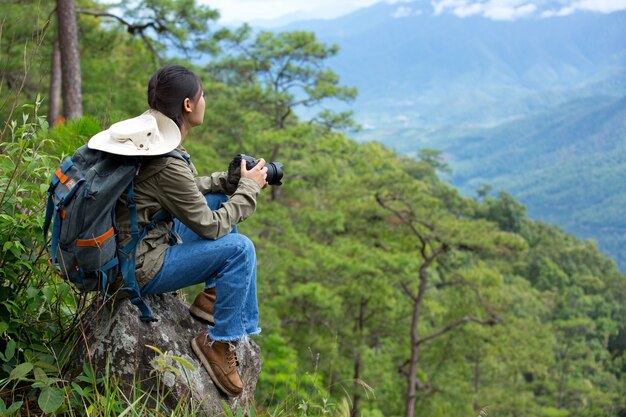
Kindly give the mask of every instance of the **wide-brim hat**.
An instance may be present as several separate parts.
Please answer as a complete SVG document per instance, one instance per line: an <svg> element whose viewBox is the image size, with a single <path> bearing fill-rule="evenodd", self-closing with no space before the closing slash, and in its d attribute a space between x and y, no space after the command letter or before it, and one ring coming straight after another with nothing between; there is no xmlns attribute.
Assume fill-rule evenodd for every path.
<svg viewBox="0 0 626 417"><path fill-rule="evenodd" d="M88 143L89 149L95 149L118 155L133 156L149 156L165 154L175 149L181 143L181 135L180 130L174 121L158 111L151 109L136 117L118 122L112 125L108 129L93 136Z"/></svg>

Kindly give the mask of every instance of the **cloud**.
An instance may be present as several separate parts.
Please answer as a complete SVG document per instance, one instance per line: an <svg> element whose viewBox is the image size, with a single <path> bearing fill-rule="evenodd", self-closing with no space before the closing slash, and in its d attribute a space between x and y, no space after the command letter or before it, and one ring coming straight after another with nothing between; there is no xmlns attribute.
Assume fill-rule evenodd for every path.
<svg viewBox="0 0 626 417"><path fill-rule="evenodd" d="M626 10L626 0L577 0L579 1L574 1L567 4L556 10L544 10L541 15L542 17L561 16L570 15L577 11L587 11L603 13L610 13L622 10Z"/></svg>
<svg viewBox="0 0 626 417"><path fill-rule="evenodd" d="M435 15L439 15L445 12L450 12L459 17L467 17L475 15L480 15L495 20L512 20L530 15L537 10L537 6L525 0L499 0L481 1L473 2L469 0L443 0L433 4Z"/></svg>
<svg viewBox="0 0 626 417"><path fill-rule="evenodd" d="M459 17L467 17L475 15L479 15L494 20L513 20L536 15L542 17L562 16L569 15L577 11L588 11L604 13L610 13L626 9L626 0L561 0L555 9L554 3L547 0L532 1L528 0L433 0L431 4L435 15L440 15L444 13L451 13Z"/></svg>
<svg viewBox="0 0 626 417"><path fill-rule="evenodd" d="M483 14L484 10L483 6L479 4L465 4L467 5L462 5L454 9L454 14L459 17L467 17L479 14Z"/></svg>
<svg viewBox="0 0 626 417"><path fill-rule="evenodd" d="M546 18L560 16L567 16L573 14L576 10L577 9L570 7L572 6L567 6L561 8L557 10L547 10L543 11L540 15L542 18Z"/></svg>
<svg viewBox="0 0 626 417"><path fill-rule="evenodd" d="M464 8L469 5L469 2L465 0L442 0L440 1L433 1L431 4L433 8L435 15L439 15L447 11L453 11Z"/></svg>
<svg viewBox="0 0 626 417"><path fill-rule="evenodd" d="M506 7L508 6L500 7L497 6L486 9L484 13L484 17L490 18L494 20L513 20L531 15L538 8L533 4L525 4L520 6Z"/></svg>
<svg viewBox="0 0 626 417"><path fill-rule="evenodd" d="M393 18L400 18L419 15L422 13L421 10L412 8L407 6L399 6L392 15Z"/></svg>

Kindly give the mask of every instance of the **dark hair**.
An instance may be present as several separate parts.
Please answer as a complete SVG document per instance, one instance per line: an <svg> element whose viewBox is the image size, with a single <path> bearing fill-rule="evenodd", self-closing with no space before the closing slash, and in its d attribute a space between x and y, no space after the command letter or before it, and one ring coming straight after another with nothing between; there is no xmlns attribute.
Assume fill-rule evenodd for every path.
<svg viewBox="0 0 626 417"><path fill-rule="evenodd" d="M183 103L186 98L195 99L202 88L201 82L197 75L188 69L180 65L168 65L157 70L151 78L148 85L148 103L151 109L157 110L172 119L180 128L183 121Z"/></svg>

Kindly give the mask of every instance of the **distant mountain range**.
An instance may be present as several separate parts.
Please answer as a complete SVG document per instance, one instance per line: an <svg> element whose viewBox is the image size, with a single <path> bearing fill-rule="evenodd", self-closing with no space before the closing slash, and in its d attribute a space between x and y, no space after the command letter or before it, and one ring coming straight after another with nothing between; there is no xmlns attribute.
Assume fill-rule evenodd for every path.
<svg viewBox="0 0 626 417"><path fill-rule="evenodd" d="M531 217L560 225L570 233L597 240L600 248L617 260L622 270L626 270L626 120L626 11L604 14L579 11L570 15L539 18L539 11L532 16L511 21L497 21L478 16L461 18L448 13L437 14L424 2L395 4L381 3L333 20L315 20L293 23L279 30L313 30L321 41L340 45L340 55L328 64L340 75L342 84L357 87L360 95L352 107L365 130L354 136L358 140L378 140L402 153L414 154L421 148L441 149L454 173L450 180L465 193L472 196L482 184L492 184L494 191L505 190L526 205Z"/></svg>
<svg viewBox="0 0 626 417"><path fill-rule="evenodd" d="M532 116L489 129L478 129L438 142L454 169L452 181L469 195L485 183L497 190L506 190L527 206L530 217L559 225L579 237L598 241L600 249L614 257L622 269L626 269L626 158L626 96L619 98L597 96L572 101L539 115Z"/></svg>
<svg viewBox="0 0 626 417"><path fill-rule="evenodd" d="M431 6L420 3L381 3L333 20L316 20L293 23L279 30L313 30L323 42L339 44L341 49L338 57L330 63L344 84L357 87L360 95L354 106L358 118L366 127L377 128L401 125L407 127L444 126L452 124L496 124L509 119L542 111L581 95L598 94L618 94L612 80L619 79L621 92L626 92L624 73L626 66L626 11L607 14L580 12L567 16L544 18L523 18L512 21L496 21L480 17L461 18L448 14L434 15Z"/></svg>

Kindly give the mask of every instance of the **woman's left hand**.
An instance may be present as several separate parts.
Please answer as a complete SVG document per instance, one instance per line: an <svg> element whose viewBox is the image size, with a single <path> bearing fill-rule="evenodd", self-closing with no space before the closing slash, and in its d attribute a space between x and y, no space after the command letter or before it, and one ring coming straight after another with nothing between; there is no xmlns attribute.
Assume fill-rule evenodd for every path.
<svg viewBox="0 0 626 417"><path fill-rule="evenodd" d="M240 169L242 178L249 178L255 181L261 188L265 188L267 185L266 177L267 179L267 167L265 167L265 161L262 157L255 166L251 169L247 171L246 165L246 161L242 159Z"/></svg>

